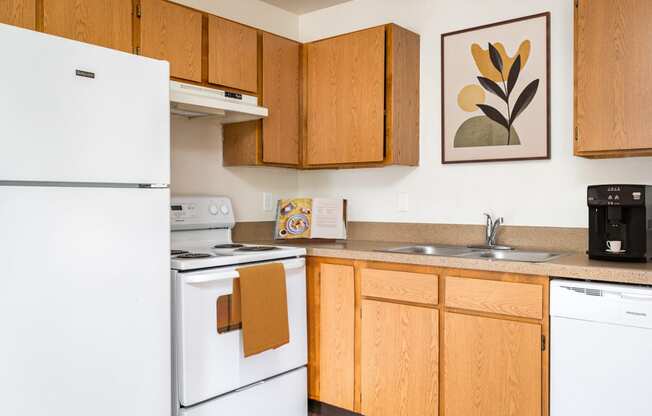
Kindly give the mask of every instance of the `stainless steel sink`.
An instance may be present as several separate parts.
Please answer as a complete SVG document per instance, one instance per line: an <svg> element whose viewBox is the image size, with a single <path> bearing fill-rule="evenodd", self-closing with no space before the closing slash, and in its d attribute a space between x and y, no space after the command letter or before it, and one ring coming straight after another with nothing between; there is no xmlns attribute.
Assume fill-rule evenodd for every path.
<svg viewBox="0 0 652 416"><path fill-rule="evenodd" d="M525 251L512 250L510 251L502 250L483 250L481 251L475 251L461 255L459 257L480 259L525 262L537 263L549 261L564 255L560 253Z"/></svg>
<svg viewBox="0 0 652 416"><path fill-rule="evenodd" d="M474 250L469 248L460 246L446 246L424 245L409 245L411 246L406 246L380 250L380 251L396 253L414 254L438 256L444 256L455 257L463 254L470 253Z"/></svg>
<svg viewBox="0 0 652 416"><path fill-rule="evenodd" d="M476 259L497 260L508 261L537 263L550 261L563 255L563 253L511 250L480 250L462 246L413 245L378 250L383 252L411 254L437 256L467 258Z"/></svg>

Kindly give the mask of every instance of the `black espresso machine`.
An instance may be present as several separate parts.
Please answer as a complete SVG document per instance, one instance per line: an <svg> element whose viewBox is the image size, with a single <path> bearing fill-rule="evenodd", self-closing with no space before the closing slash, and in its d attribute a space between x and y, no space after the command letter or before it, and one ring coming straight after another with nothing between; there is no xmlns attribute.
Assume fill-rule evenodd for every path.
<svg viewBox="0 0 652 416"><path fill-rule="evenodd" d="M640 185L597 185L588 187L587 198L589 210L589 247L588 254L591 259L638 262L645 262L652 257L652 186Z"/></svg>

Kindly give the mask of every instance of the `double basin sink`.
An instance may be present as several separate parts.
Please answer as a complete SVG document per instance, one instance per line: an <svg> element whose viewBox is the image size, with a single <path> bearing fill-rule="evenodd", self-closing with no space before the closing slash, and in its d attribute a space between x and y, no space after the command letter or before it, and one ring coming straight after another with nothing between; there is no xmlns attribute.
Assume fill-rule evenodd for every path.
<svg viewBox="0 0 652 416"><path fill-rule="evenodd" d="M562 253L514 250L508 249L475 248L460 246L417 245L411 245L379 250L384 252L410 254L465 258L476 259L497 260L523 262L535 263L546 262L557 258L563 255Z"/></svg>

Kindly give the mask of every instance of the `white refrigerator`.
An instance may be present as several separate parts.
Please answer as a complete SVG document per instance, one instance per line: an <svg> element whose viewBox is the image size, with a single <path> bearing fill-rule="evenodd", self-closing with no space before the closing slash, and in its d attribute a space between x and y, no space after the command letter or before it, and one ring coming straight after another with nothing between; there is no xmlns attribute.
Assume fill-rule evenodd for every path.
<svg viewBox="0 0 652 416"><path fill-rule="evenodd" d="M0 189L0 414L16 416L156 416L171 414L169 240L169 71L167 63L0 24Z"/></svg>

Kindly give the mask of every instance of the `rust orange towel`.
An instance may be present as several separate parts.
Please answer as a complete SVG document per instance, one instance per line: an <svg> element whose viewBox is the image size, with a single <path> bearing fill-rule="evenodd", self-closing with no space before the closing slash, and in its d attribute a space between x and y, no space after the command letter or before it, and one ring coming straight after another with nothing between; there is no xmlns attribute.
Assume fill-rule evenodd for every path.
<svg viewBox="0 0 652 416"><path fill-rule="evenodd" d="M239 273L240 307L244 353L245 358L289 343L289 331L286 280L284 267L280 262L258 266L245 267L236 269ZM236 286L234 284L234 296L237 300Z"/></svg>

